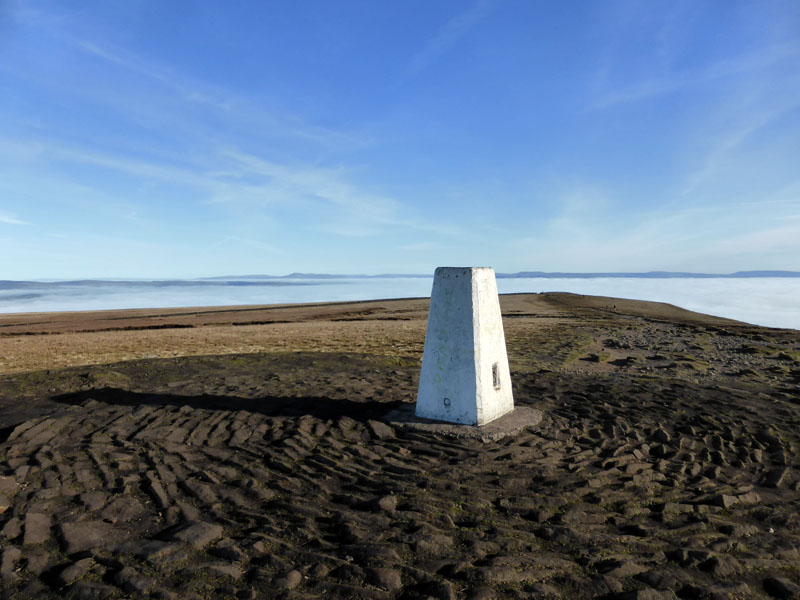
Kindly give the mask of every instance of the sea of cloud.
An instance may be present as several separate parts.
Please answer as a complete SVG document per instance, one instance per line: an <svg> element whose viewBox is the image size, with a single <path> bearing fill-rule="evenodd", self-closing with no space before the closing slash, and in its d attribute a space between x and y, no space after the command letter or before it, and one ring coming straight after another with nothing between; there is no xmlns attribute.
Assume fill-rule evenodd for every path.
<svg viewBox="0 0 800 600"><path fill-rule="evenodd" d="M430 296L432 278L382 278L377 279L287 280L259 285L214 285L207 282L196 285L164 285L160 286L128 284L123 287L111 284L100 284L87 287L64 284L51 284L43 288L21 289L0 289L0 313L171 307L320 302ZM609 278L574 279L498 279L499 293L558 291L665 302L691 310L765 326L800 329L800 278L704 279L675 278L664 279Z"/></svg>

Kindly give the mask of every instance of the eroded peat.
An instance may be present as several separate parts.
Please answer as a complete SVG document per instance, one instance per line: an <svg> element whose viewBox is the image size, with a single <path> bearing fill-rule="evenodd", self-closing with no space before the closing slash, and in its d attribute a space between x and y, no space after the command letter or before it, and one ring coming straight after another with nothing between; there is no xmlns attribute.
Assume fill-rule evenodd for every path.
<svg viewBox="0 0 800 600"><path fill-rule="evenodd" d="M679 322L582 308L535 327L519 316L507 328L516 404L543 409L545 417L539 427L496 443L449 439L391 429L380 418L389 409L414 400L419 366L417 356L319 352L255 354L155 359L9 375L0 381L4 402L24 397L42 413L5 429L0 447L0 536L4 593L7 597L406 598L731 598L792 597L800 583L799 399L795 334L755 328Z"/></svg>

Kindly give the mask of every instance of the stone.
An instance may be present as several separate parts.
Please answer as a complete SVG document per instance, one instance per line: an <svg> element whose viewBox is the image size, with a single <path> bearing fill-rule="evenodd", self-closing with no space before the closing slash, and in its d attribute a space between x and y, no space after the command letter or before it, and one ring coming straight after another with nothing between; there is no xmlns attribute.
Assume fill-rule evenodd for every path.
<svg viewBox="0 0 800 600"><path fill-rule="evenodd" d="M620 528L623 533L634 536L639 537L647 537L651 533L649 529L640 524L626 524Z"/></svg>
<svg viewBox="0 0 800 600"><path fill-rule="evenodd" d="M180 514L181 520L186 521L198 521L202 520L202 513L197 507L187 502L178 500L175 507Z"/></svg>
<svg viewBox="0 0 800 600"><path fill-rule="evenodd" d="M245 559L246 555L242 549L230 537L222 540L213 548L209 552L215 556L228 560L237 562Z"/></svg>
<svg viewBox="0 0 800 600"><path fill-rule="evenodd" d="M5 494L0 494L0 514L4 513L11 507L11 503L7 496L3 495Z"/></svg>
<svg viewBox="0 0 800 600"><path fill-rule="evenodd" d="M586 543L586 536L568 527L554 526L552 527L542 527L535 530L535 535L543 539L567 546Z"/></svg>
<svg viewBox="0 0 800 600"><path fill-rule="evenodd" d="M33 574L40 575L51 567L53 559L51 554L49 552L37 549L36 551L26 551L26 560L27 558L26 570Z"/></svg>
<svg viewBox="0 0 800 600"><path fill-rule="evenodd" d="M423 597L435 598L437 600L456 600L457 598L455 591L451 583L445 580L440 580L438 581L430 581L422 586L421 589L424 595Z"/></svg>
<svg viewBox="0 0 800 600"><path fill-rule="evenodd" d="M613 559L606 559L595 564L599 573L612 577L630 577L638 574L647 571L648 569L632 561Z"/></svg>
<svg viewBox="0 0 800 600"><path fill-rule="evenodd" d="M17 491L18 485L15 478L10 476L0 476L0 493L13 495Z"/></svg>
<svg viewBox="0 0 800 600"><path fill-rule="evenodd" d="M0 558L0 578L4 580L17 579L14 572L16 564L22 556L21 550L13 546L7 546L2 552L2 558Z"/></svg>
<svg viewBox="0 0 800 600"><path fill-rule="evenodd" d="M239 565L220 563L206 565L204 568L212 573L216 575L227 577L236 580L240 579L244 573L243 569Z"/></svg>
<svg viewBox="0 0 800 600"><path fill-rule="evenodd" d="M468 597L467 595L468 600L495 600L497 596L493 588L487 585L480 585L472 590ZM533 597L543 597L541 594ZM560 598L558 594L553 598Z"/></svg>
<svg viewBox="0 0 800 600"><path fill-rule="evenodd" d="M737 496L738 502L745 505L756 504L761 502L761 499L758 493L754 491L751 491L744 494Z"/></svg>
<svg viewBox="0 0 800 600"><path fill-rule="evenodd" d="M389 512L395 512L397 505L397 498L393 495L388 495L379 498L372 502L372 508L375 510L381 510Z"/></svg>
<svg viewBox="0 0 800 600"><path fill-rule="evenodd" d="M95 562L90 558L86 558L77 561L67 566L58 573L57 580L62 586L70 585L82 577L92 566Z"/></svg>
<svg viewBox="0 0 800 600"><path fill-rule="evenodd" d="M562 596L561 595L557 588L545 583L538 582L530 585L529 589L532 594L532 597L545 599L548 600L560 600ZM497 597L493 594L490 596L484 596L488 599Z"/></svg>
<svg viewBox="0 0 800 600"><path fill-rule="evenodd" d="M403 587L401 575L398 570L389 568L375 568L370 570L370 579L376 586L384 588L390 591L395 591L400 589Z"/></svg>
<svg viewBox="0 0 800 600"><path fill-rule="evenodd" d="M84 493L79 496L80 500L86 507L90 511L98 510L104 506L107 500L107 495L103 492L98 490Z"/></svg>
<svg viewBox="0 0 800 600"><path fill-rule="evenodd" d="M399 555L391 546L384 544L375 544L367 543L355 545L349 547L349 552L357 562L357 564L383 567L393 563L400 564L403 562Z"/></svg>
<svg viewBox="0 0 800 600"><path fill-rule="evenodd" d="M155 500L156 504L161 510L165 510L169 505L169 498L163 487L153 474L149 473L146 476L146 481L144 486L146 491L150 493L151 497Z"/></svg>
<svg viewBox="0 0 800 600"><path fill-rule="evenodd" d="M606 514L600 509L591 505L577 505L568 509L561 517L561 522L568 524L601 524L606 522L607 518Z"/></svg>
<svg viewBox="0 0 800 600"><path fill-rule="evenodd" d="M707 588L707 594L714 600L738 600L742 598L746 598L753 597L751 588L744 582L728 581L714 584Z"/></svg>
<svg viewBox="0 0 800 600"><path fill-rule="evenodd" d="M723 578L738 574L742 571L741 565L735 558L725 555L715 555L700 564L699 569L710 572L717 578Z"/></svg>
<svg viewBox="0 0 800 600"><path fill-rule="evenodd" d="M785 467L776 467L778 468L771 469L765 476L762 482L763 487L779 488L783 486L787 479L789 473L789 469Z"/></svg>
<svg viewBox="0 0 800 600"><path fill-rule="evenodd" d="M147 511L140 501L134 497L126 496L116 498L112 501L104 508L100 514L103 519L112 523L127 523L144 515Z"/></svg>
<svg viewBox="0 0 800 600"><path fill-rule="evenodd" d="M777 577L771 577L763 580L763 586L765 591L773 597L782 600L795 600L800 599L800 586L785 578Z"/></svg>
<svg viewBox="0 0 800 600"><path fill-rule="evenodd" d="M295 588L300 584L302 580L302 576L300 572L296 570L291 570L282 577L278 579L275 583L278 588L287 590L291 590Z"/></svg>
<svg viewBox="0 0 800 600"><path fill-rule="evenodd" d="M49 539L52 520L50 516L42 513L28 513L25 518L25 531L23 541L25 545L41 544Z"/></svg>
<svg viewBox="0 0 800 600"><path fill-rule="evenodd" d="M68 555L98 547L106 547L120 541L124 536L124 532L113 525L102 521L84 521L80 522L63 523L60 528L64 550Z"/></svg>
<svg viewBox="0 0 800 600"><path fill-rule="evenodd" d="M116 548L116 552L120 554L130 554L136 557L155 564L159 564L167 562L173 562L181 559L186 555L182 550L182 544L178 542L168 542L156 540L131 540L121 544Z"/></svg>
<svg viewBox="0 0 800 600"><path fill-rule="evenodd" d="M69 600L104 600L117 594L117 588L104 584L92 582L79 581L72 585L66 597Z"/></svg>
<svg viewBox="0 0 800 600"><path fill-rule="evenodd" d="M677 600L677 597L674 592L668 590L640 589L642 590L637 590L619 593L612 596L613 600Z"/></svg>
<svg viewBox="0 0 800 600"><path fill-rule="evenodd" d="M658 428L653 434L653 439L661 443L666 443L671 440L671 436L662 428Z"/></svg>
<svg viewBox="0 0 800 600"><path fill-rule="evenodd" d="M415 552L420 555L439 556L445 556L451 551L454 541L451 537L445 535L438 534L434 535L426 535L415 543Z"/></svg>
<svg viewBox="0 0 800 600"><path fill-rule="evenodd" d="M155 580L142 574L138 571L131 567L125 567L113 575L112 581L121 588L128 594L147 594L152 589L155 584Z"/></svg>
<svg viewBox="0 0 800 600"><path fill-rule="evenodd" d="M370 538L371 534L361 526L355 523L345 523L341 525L339 532L341 539L348 543L356 543L364 541Z"/></svg>
<svg viewBox="0 0 800 600"><path fill-rule="evenodd" d="M223 536L223 528L221 525L204 522L189 522L172 534L171 539L189 544L196 549L202 549L213 541Z"/></svg>
<svg viewBox="0 0 800 600"><path fill-rule="evenodd" d="M7 521L0 530L0 536L11 539L19 536L22 530L22 521L15 517L13 517Z"/></svg>
<svg viewBox="0 0 800 600"><path fill-rule="evenodd" d="M379 421L372 420L368 420L367 425L372 436L380 440L390 439L395 437L395 432L391 427Z"/></svg>
<svg viewBox="0 0 800 600"><path fill-rule="evenodd" d="M492 268L442 267L435 269L416 407L416 415L423 418L461 424L482 426L514 410L510 376L502 320L494 272Z"/></svg>
<svg viewBox="0 0 800 600"><path fill-rule="evenodd" d="M636 576L637 580L648 585L652 588L657 590L672 589L679 589L681 585L679 576L674 570L664 566L660 566Z"/></svg>
<svg viewBox="0 0 800 600"><path fill-rule="evenodd" d="M735 496L727 495L723 494L719 494L710 499L709 504L722 507L722 508L727 509L731 507L739 502L739 498Z"/></svg>

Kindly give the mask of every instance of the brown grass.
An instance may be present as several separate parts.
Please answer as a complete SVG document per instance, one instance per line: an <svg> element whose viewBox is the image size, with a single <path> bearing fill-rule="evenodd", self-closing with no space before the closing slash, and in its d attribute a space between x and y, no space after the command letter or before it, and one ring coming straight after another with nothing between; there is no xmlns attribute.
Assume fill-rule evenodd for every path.
<svg viewBox="0 0 800 600"><path fill-rule="evenodd" d="M16 314L0 315L0 374L83 365L102 364L144 358L166 358L182 356L294 351L350 352L420 357L423 347L428 305L428 299L294 305L254 306ZM500 297L510 354L514 355L518 344L527 344L535 331L540 334L569 319L615 317L621 314L633 314L650 319L668 319L727 326L736 322L693 313L664 304L565 294L515 294Z"/></svg>

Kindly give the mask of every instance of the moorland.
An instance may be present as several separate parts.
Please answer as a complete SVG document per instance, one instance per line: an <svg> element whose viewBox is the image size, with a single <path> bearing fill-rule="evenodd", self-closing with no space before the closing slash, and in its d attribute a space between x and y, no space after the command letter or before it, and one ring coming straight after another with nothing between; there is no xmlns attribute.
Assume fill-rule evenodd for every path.
<svg viewBox="0 0 800 600"><path fill-rule="evenodd" d="M0 315L0 576L3 598L618 598L800 598L800 331L753 326L657 303L556 293L501 296L515 404L544 411L540 425L499 441L484 442L392 427L385 414L415 400L428 306L426 299L295 305Z"/></svg>

